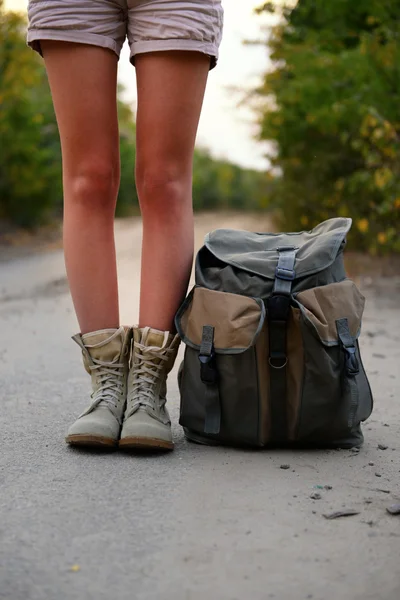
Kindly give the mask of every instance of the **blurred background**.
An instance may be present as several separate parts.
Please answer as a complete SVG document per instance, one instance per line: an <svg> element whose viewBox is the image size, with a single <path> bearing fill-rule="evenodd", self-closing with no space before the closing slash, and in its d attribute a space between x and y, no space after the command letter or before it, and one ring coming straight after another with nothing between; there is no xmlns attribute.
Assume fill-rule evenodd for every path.
<svg viewBox="0 0 400 600"><path fill-rule="evenodd" d="M198 136L194 165L194 204L196 211L242 211L267 214L273 227L290 230L309 229L320 221L335 216L351 216L355 222L349 241L352 248L374 255L392 255L400 252L400 0L367 0L357 3L352 0L301 0L289 3L254 0L225 0L225 33L218 67L211 74ZM16 232L60 225L62 210L61 167L59 139L43 62L26 44L26 0L0 0L0 239L4 243L13 239ZM119 69L119 101L122 174L117 215L123 217L138 214L138 204L134 184L136 94L134 70L130 65L126 46L121 57Z"/></svg>

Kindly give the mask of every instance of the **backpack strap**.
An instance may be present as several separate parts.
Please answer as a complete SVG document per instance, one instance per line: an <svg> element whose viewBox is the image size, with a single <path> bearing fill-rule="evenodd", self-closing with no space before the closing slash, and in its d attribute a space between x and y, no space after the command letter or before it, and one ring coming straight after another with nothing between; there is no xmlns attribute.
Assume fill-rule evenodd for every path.
<svg viewBox="0 0 400 600"><path fill-rule="evenodd" d="M336 320L336 327L339 340L345 356L344 365L344 386L348 388L350 398L351 402L348 425L351 429L354 425L355 419L359 402L359 395L358 386L355 377L359 372L359 364L356 352L356 343L351 334L347 318L343 318Z"/></svg>
<svg viewBox="0 0 400 600"><path fill-rule="evenodd" d="M287 353L286 349L287 331L287 324L290 309L292 284L295 277L294 267L298 248L294 247L281 247L277 249L279 254L278 263L275 273L275 280L272 294L267 302L269 329L269 350L270 384L271 421L272 425L271 441L287 439L287 419L286 406L287 386L286 382L287 370Z"/></svg>
<svg viewBox="0 0 400 600"><path fill-rule="evenodd" d="M202 338L199 355L200 367L200 377L205 386L205 412L204 433L209 434L217 434L220 432L221 414L221 409L218 382L218 373L215 362L214 341L214 326L204 325L202 331Z"/></svg>

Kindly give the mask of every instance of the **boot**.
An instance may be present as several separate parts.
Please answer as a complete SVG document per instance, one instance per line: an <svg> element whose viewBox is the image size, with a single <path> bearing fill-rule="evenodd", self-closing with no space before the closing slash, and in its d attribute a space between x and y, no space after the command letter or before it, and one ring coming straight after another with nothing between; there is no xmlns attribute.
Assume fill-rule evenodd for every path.
<svg viewBox="0 0 400 600"><path fill-rule="evenodd" d="M170 419L166 406L166 382L168 374L172 369L176 358L180 341L179 336L145 327L144 329L134 328L133 333L131 363L128 379L128 385L127 406L119 444L121 448L130 449L141 448L173 450Z"/></svg>
<svg viewBox="0 0 400 600"><path fill-rule="evenodd" d="M81 335L75 335L72 339L81 347L85 369L91 375L92 383L92 403L78 418L74 424L70 427L66 438L66 442L74 445L89 446L115 446L118 441L121 428L123 414L126 406L127 386L127 379L129 367L129 354L131 343L132 332L131 328L120 327L119 329L107 329Z"/></svg>

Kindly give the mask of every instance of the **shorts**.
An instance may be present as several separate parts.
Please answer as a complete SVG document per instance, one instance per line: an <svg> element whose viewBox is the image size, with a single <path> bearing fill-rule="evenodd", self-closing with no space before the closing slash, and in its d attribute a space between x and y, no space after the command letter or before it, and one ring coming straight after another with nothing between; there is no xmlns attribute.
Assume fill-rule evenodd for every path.
<svg viewBox="0 0 400 600"><path fill-rule="evenodd" d="M40 40L55 40L95 45L112 50L119 57L124 42L127 37L130 48L130 59L133 64L136 54L160 51L173 51L177 50L202 52L210 57L210 68L215 67L218 57L218 51L222 36L223 20L223 9L220 0L29 0L28 15L29 22L27 38L28 45L41 54Z"/></svg>

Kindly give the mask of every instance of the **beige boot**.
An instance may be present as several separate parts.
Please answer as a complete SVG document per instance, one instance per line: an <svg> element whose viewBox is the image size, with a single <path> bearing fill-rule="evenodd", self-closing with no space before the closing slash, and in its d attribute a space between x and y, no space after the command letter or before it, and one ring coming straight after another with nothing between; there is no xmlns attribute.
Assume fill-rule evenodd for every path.
<svg viewBox="0 0 400 600"><path fill-rule="evenodd" d="M164 449L173 450L170 419L166 406L166 382L168 374L172 369L175 361L180 341L179 336L146 327L145 329L134 328L133 337L131 365L128 380L128 389L127 406L119 446L123 448L132 449L137 448Z"/></svg>
<svg viewBox="0 0 400 600"><path fill-rule="evenodd" d="M79 417L69 429L66 440L68 444L87 446L113 446L117 444L121 428L123 414L126 406L127 388L127 379L129 367L129 355L131 343L132 332L131 328L120 327L119 329L108 329L82 335L78 334L72 338L82 349L84 365L92 380L92 403Z"/></svg>

